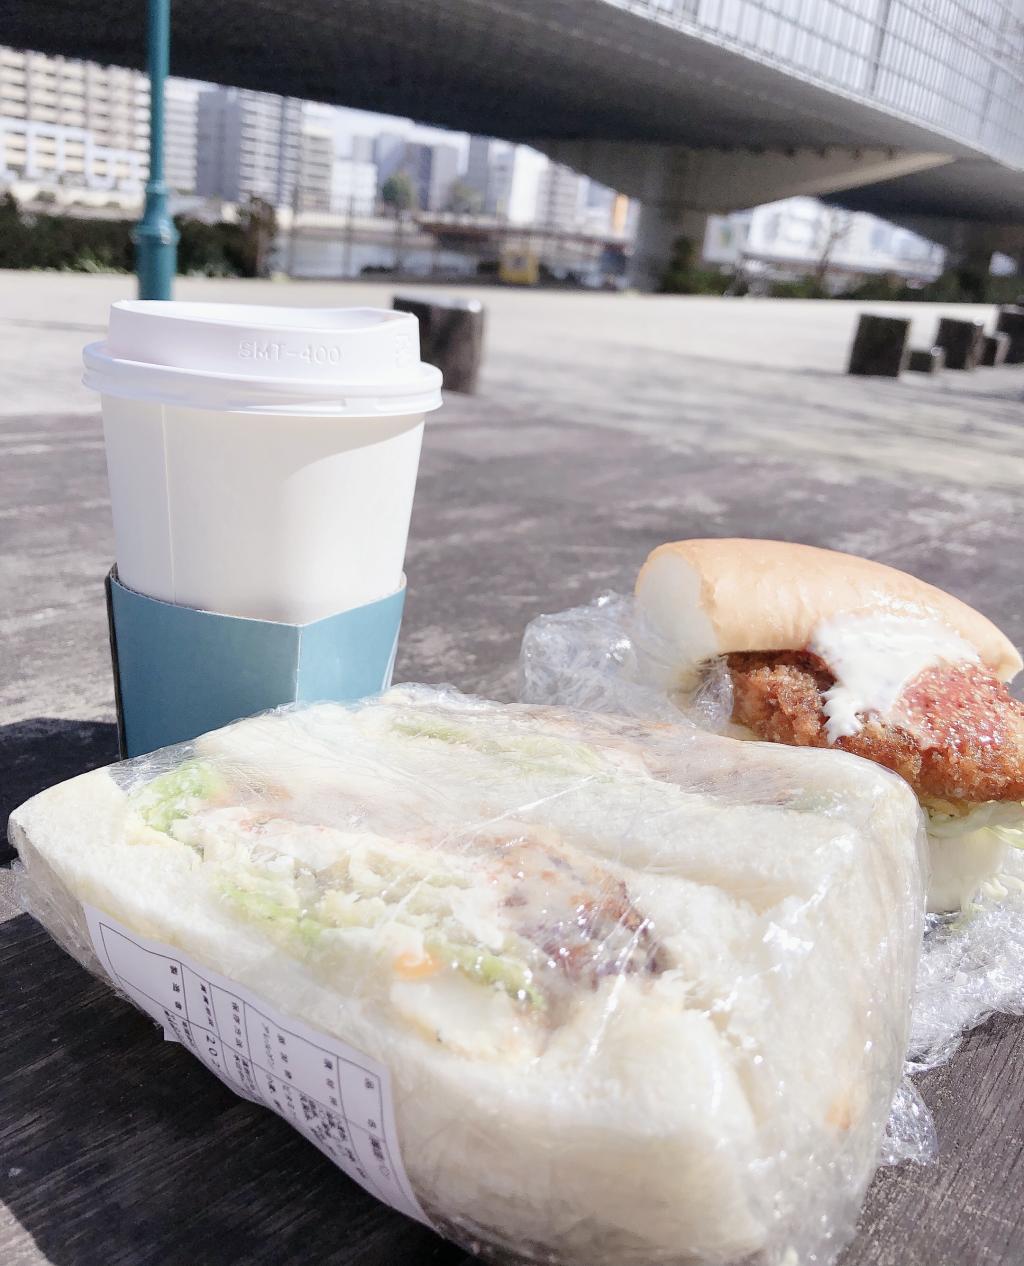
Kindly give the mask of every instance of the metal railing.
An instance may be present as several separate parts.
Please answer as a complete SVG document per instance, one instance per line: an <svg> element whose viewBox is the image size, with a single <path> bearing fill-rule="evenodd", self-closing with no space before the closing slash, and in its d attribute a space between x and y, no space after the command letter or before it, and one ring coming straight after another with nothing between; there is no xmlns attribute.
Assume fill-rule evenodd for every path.
<svg viewBox="0 0 1024 1266"><path fill-rule="evenodd" d="M606 0L616 6L717 43L930 128L1017 167L1024 167L1024 0Z"/></svg>

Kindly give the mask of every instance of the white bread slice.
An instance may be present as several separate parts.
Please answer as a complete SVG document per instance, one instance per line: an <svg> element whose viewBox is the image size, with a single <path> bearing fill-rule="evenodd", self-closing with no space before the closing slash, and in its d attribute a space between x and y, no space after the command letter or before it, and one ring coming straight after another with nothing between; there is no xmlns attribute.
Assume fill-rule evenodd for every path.
<svg viewBox="0 0 1024 1266"><path fill-rule="evenodd" d="M325 704L240 723L201 742L200 756L235 778L241 805L277 773L276 795L288 792L306 820L325 821L332 770L372 772L379 784L361 802L373 829L406 815L409 841L431 821L488 827L508 816L590 854L624 882L662 940L668 968L654 981L627 974L583 991L541 1044L472 1058L409 1026L374 976L287 952L257 925L233 914L196 849L142 823L122 788L197 755L192 746L83 776L38 795L12 815L12 835L26 868L34 909L54 934L95 971L82 909L86 901L144 935L169 944L254 991L278 1010L347 1042L390 1068L402 1160L427 1214L461 1242L483 1241L517 1261L524 1246L571 1266L648 1266L734 1262L756 1252L781 1262L792 1245L827 1260L851 1232L901 1071L922 917L919 810L905 785L884 771L845 755L738 744L701 733L480 703L421 689L347 709ZM660 773L624 786L611 775L567 775L539 761L532 772L484 750L395 733L389 721L415 722L416 715L493 736L537 739L546 754L556 740L614 741Z"/></svg>

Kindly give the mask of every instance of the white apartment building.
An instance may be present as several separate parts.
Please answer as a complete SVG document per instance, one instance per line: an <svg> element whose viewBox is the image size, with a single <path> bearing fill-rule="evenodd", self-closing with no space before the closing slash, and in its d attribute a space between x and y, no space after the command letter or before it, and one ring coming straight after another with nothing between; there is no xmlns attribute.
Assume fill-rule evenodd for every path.
<svg viewBox="0 0 1024 1266"><path fill-rule="evenodd" d="M584 217L589 180L564 165L550 163L541 174L538 191L536 222L546 228L558 231L568 232L580 227Z"/></svg>
<svg viewBox="0 0 1024 1266"><path fill-rule="evenodd" d="M375 163L351 157L334 159L331 187L331 211L338 215L368 217L374 214L376 207L378 175Z"/></svg>
<svg viewBox="0 0 1024 1266"><path fill-rule="evenodd" d="M355 161L372 163L374 160L375 138L367 135L352 135L350 139L350 152L348 156Z"/></svg>
<svg viewBox="0 0 1024 1266"><path fill-rule="evenodd" d="M488 190L485 211L515 225L528 225L536 222L540 183L547 161L543 156L526 146L501 143L493 143L490 152Z"/></svg>
<svg viewBox="0 0 1024 1266"><path fill-rule="evenodd" d="M301 139L299 172L296 202L299 210L327 212L331 209L333 172L335 154L334 132L329 128L323 125L307 122L303 127Z"/></svg>
<svg viewBox="0 0 1024 1266"><path fill-rule="evenodd" d="M819 267L826 259L829 272L890 273L931 281L941 273L945 261L943 248L919 235L867 213L849 213L807 197L794 197L728 216L710 216L704 242L704 258L710 263L733 264L744 258L779 268L805 271L809 267Z"/></svg>
<svg viewBox="0 0 1024 1266"><path fill-rule="evenodd" d="M196 191L197 172L198 99L203 86L194 82L170 78L165 85L164 161L166 185L173 191L180 194L192 194Z"/></svg>
<svg viewBox="0 0 1024 1266"><path fill-rule="evenodd" d="M76 187L88 190L116 190L133 194L139 191L145 179L148 163L148 81L145 75L131 70L0 47L0 183L26 182L41 187Z"/></svg>
<svg viewBox="0 0 1024 1266"><path fill-rule="evenodd" d="M619 209L618 196L615 191L589 179L583 201L579 225L582 231L597 236L616 233L615 218L617 214L624 220L625 208Z"/></svg>
<svg viewBox="0 0 1024 1266"><path fill-rule="evenodd" d="M276 206L291 206L300 167L303 103L297 99L240 89L218 87L200 93L198 100L198 128L197 193L205 197L218 197L231 202L241 202L251 196L262 198Z"/></svg>

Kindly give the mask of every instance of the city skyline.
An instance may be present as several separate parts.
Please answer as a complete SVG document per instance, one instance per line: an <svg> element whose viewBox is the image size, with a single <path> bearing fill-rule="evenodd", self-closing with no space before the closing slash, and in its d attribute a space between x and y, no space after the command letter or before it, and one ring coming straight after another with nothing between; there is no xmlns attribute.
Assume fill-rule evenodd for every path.
<svg viewBox="0 0 1024 1266"><path fill-rule="evenodd" d="M166 180L182 206L190 199L215 199L231 204L256 196L299 213L379 215L388 179L402 172L413 192L411 209L429 212L458 211L490 217L510 225L595 235L632 236L637 207L596 182L524 145L425 125L406 118L172 77L166 85ZM130 206L140 197L148 158L148 80L141 72L0 47L0 181L12 186L20 178L53 184L67 201L69 189L82 185L85 205L111 206L122 193ZM778 263L807 264L818 258L818 233L807 200L791 199L732 214L733 228L725 231L720 217L712 217L701 245L709 263L734 264L745 253L778 256ZM884 267L916 276L942 266L939 248L907 230L881 231L889 223L859 212L837 255L848 268ZM772 226L782 249L774 252L765 230Z"/></svg>

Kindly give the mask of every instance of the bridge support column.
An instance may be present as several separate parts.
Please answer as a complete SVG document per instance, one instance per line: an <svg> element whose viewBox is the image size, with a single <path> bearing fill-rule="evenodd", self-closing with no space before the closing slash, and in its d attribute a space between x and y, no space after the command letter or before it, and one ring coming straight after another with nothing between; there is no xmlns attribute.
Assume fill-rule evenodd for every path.
<svg viewBox="0 0 1024 1266"><path fill-rule="evenodd" d="M1018 274L1024 274L1024 225L962 221L950 218L905 216L898 221L914 231L939 243L946 248L945 270L958 274L962 296L982 303L985 299L992 258L996 252L1007 255L1016 262Z"/></svg>
<svg viewBox="0 0 1024 1266"><path fill-rule="evenodd" d="M693 243L694 259L699 261L709 213L673 203L646 202L642 203L629 271L629 285L641 290L654 291L660 287L678 239L684 237Z"/></svg>

